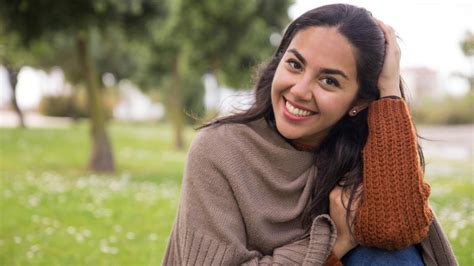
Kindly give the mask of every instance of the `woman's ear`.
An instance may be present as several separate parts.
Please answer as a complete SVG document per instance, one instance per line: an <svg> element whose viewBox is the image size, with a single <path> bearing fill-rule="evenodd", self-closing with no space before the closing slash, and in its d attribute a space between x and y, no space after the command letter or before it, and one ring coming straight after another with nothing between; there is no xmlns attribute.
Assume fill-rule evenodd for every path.
<svg viewBox="0 0 474 266"><path fill-rule="evenodd" d="M358 99L351 109L349 110L348 115L353 117L354 116L355 116L361 111L368 107L370 100L365 99L361 100L363 99L359 100Z"/></svg>

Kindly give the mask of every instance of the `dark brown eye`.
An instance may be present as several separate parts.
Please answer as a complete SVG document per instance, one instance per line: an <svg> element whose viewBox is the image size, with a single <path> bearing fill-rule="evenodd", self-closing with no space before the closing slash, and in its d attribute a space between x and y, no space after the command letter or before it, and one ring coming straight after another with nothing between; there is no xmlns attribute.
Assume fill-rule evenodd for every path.
<svg viewBox="0 0 474 266"><path fill-rule="evenodd" d="M301 68L302 68L300 63L294 60L291 59L287 61L287 63L290 67L291 68L297 70L301 70Z"/></svg>
<svg viewBox="0 0 474 266"><path fill-rule="evenodd" d="M329 78L323 78L322 81L324 83L331 86L337 86L335 87L339 86L339 84L337 80L333 78L327 77Z"/></svg>

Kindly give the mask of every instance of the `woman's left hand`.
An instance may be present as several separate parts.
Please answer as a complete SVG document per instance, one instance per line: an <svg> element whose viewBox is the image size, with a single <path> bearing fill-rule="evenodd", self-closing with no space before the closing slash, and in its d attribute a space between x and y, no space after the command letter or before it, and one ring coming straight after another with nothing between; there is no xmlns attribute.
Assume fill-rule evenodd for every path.
<svg viewBox="0 0 474 266"><path fill-rule="evenodd" d="M396 96L401 97L400 84L400 65L401 51L397 41L395 32L393 28L385 24L381 20L375 19L378 25L384 33L386 46L384 62L382 70L379 76L378 84L377 84L380 91L380 97L391 96Z"/></svg>
<svg viewBox="0 0 474 266"><path fill-rule="evenodd" d="M358 245L357 244L356 240L352 237L350 225L346 222L348 222L348 220L351 225L354 218L354 214L355 210L358 205L358 201L353 201L349 219L347 219L347 208L349 200L349 191L344 191L343 187L337 186L330 192L329 198L330 200L330 211L329 213L331 218L335 224L337 231L337 236L336 241L334 245L333 252L338 258L342 258L345 254Z"/></svg>

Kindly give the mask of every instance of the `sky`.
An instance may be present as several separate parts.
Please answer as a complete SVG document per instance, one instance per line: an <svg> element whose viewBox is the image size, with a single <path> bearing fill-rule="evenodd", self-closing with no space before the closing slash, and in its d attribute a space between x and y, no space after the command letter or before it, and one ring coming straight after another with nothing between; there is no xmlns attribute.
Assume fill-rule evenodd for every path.
<svg viewBox="0 0 474 266"><path fill-rule="evenodd" d="M401 0L397 1L365 0L356 0L341 2L366 8L376 17L394 28L403 41L399 43L402 51L401 67L413 67L426 66L438 71L445 76L456 71L466 73L474 70L473 62L468 60L462 53L459 43L468 29L474 32L474 1L462 0ZM339 3L342 1L320 0L296 0L295 4L290 8L289 15L293 19L310 9L327 4Z"/></svg>

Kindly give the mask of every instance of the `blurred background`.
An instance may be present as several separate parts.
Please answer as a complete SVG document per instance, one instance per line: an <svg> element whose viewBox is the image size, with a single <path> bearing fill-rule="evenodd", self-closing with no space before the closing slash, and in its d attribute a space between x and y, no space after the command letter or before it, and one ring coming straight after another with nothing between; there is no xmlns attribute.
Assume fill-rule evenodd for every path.
<svg viewBox="0 0 474 266"><path fill-rule="evenodd" d="M64 1L41 0L0 0L0 265L154 265L160 263L175 216L187 147L195 133L192 129L210 118L246 108L252 101L251 92L257 69L268 60L279 43L284 28L290 21L309 9L337 1L281 0L74 0ZM370 1L348 1L370 10L374 16L393 26L399 35L402 52L402 72L408 88L409 103L420 134L427 162L426 177L432 187L431 204L446 231L461 265L474 265L473 158L474 14L474 2L455 0Z"/></svg>

